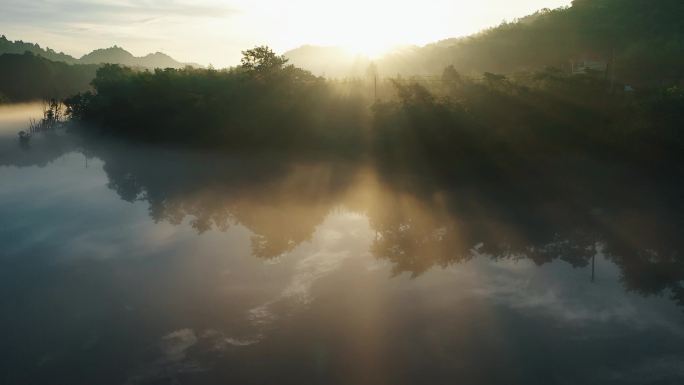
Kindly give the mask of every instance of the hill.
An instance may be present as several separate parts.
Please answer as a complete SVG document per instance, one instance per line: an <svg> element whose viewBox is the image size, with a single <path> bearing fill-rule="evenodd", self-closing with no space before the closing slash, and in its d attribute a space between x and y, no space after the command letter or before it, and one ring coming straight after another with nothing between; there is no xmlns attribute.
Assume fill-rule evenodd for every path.
<svg viewBox="0 0 684 385"><path fill-rule="evenodd" d="M39 45L34 43L26 42L19 40L15 41L11 41L6 38L5 35L0 35L0 55L5 54L23 54L26 52L30 52L35 55L41 56L52 61L59 61L72 64L77 63L79 60L62 52L57 52L49 48L43 48Z"/></svg>
<svg viewBox="0 0 684 385"><path fill-rule="evenodd" d="M552 10L545 9L527 18L510 23L506 23L476 35L461 39L449 40L429 45L418 50L410 57L402 56L400 61L389 55L380 64L390 72L439 73L447 65L454 65L457 70L464 73L487 72L509 73L539 69L549 66L570 70L573 62L578 63L588 59L604 63L609 67L614 65L615 74L620 80L638 83L681 79L684 60L684 3L678 0L645 1L641 0L575 0L571 7Z"/></svg>
<svg viewBox="0 0 684 385"><path fill-rule="evenodd" d="M186 64L177 61L164 53L158 52L141 57L136 57L129 52L122 48L117 46L108 48L95 50L88 54L80 58L79 62L83 64L118 64L133 67L156 68L184 68Z"/></svg>
<svg viewBox="0 0 684 385"><path fill-rule="evenodd" d="M35 100L43 98L62 98L90 89L90 82L94 78L99 65L69 64L59 61L55 61L27 52L23 54L6 54L0 55L0 102L5 101L17 102Z"/></svg>
<svg viewBox="0 0 684 385"><path fill-rule="evenodd" d="M376 60L380 73L388 76L401 75L440 75L446 66L453 65L457 71L466 74L479 74L487 72L508 74L523 71L534 71L550 66L570 72L575 64L590 60L601 63L615 74L616 78L624 82L658 84L679 82L684 76L684 3L680 0L575 0L570 7L540 10L536 13L467 37L447 39L421 47L409 47L395 51ZM330 55L330 48L306 47L293 62L302 67L316 72L319 68L335 67L341 73L354 77L356 69L348 62Z"/></svg>
<svg viewBox="0 0 684 385"><path fill-rule="evenodd" d="M298 67L305 68L309 71L318 76L337 77L344 77L351 76L355 77L364 75L367 68L371 61L368 57L353 54L343 48L331 46L320 46L306 45L286 52L284 55L291 63Z"/></svg>
<svg viewBox="0 0 684 385"><path fill-rule="evenodd" d="M140 57L136 57L124 49L115 45L109 48L95 50L83 56L79 59L73 57L62 52L57 52L49 48L43 48L39 45L34 43L24 42L20 40L14 41L10 41L3 34L0 38L0 55L5 54L22 54L28 52L52 61L68 63L69 64L117 64L134 67L140 67L152 69L157 68L182 68L188 65L195 67L199 67L199 65L192 63L182 63L163 53L159 52L153 53Z"/></svg>

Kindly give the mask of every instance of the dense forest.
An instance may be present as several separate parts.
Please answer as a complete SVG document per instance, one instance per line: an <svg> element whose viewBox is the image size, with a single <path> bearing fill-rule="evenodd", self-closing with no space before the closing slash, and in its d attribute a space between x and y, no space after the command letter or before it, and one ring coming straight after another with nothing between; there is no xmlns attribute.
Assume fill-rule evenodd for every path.
<svg viewBox="0 0 684 385"><path fill-rule="evenodd" d="M10 41L3 34L0 38L0 103L20 102L52 98L64 98L90 89L90 82L94 79L97 68L104 63L124 65L139 70L159 68L183 68L188 65L177 61L167 55L159 52L141 57L136 57L122 48L116 46L105 49L98 49L78 59L64 53L55 51L49 48L43 48L37 44L20 41ZM190 66L200 67L196 63Z"/></svg>
<svg viewBox="0 0 684 385"><path fill-rule="evenodd" d="M124 383L128 384L225 383L270 383L450 384L457 378L465 383L675 383L684 376L682 350L684 293L684 0L573 0L571 6L544 10L474 35L396 51L373 62L361 56L349 58L340 49L306 46L282 56L263 44L244 51L238 66L222 69L185 65L160 52L138 58L118 46L97 50L78 59L34 44L0 38L0 104L43 100L42 119L36 103L0 106L0 169L6 188L0 190L4 218L0 239L10 241L0 258L5 267L6 316L0 316L13 354L0 370L9 383ZM208 21L196 15L187 23L174 20L178 12L213 14L213 7L192 8L189 4L148 8L156 23L180 30L178 35L150 33L150 41L196 42L190 28L202 24L202 47L214 40L203 31L214 27L230 41L239 23L221 27L234 11ZM119 35L136 30L115 27L133 23L129 16L106 26ZM101 20L109 20L109 10L136 13L135 6L106 7Z"/></svg>
<svg viewBox="0 0 684 385"><path fill-rule="evenodd" d="M569 74L587 62L593 62L606 79L638 88L680 85L684 76L684 3L677 0L660 0L656 2L641 0L575 0L571 6L552 10L547 9L465 38L448 39L421 47L411 47L397 50L380 58L373 63L367 58L359 56L346 56L339 48L305 46L284 54L298 67L331 77L365 77L371 64L382 78L421 75L440 76L445 67L453 66L459 73L473 77L480 77L483 72L499 73L508 75L541 71L549 66ZM96 50L78 59L35 44L9 40L3 35L0 39L0 54L22 54L27 51L50 60L74 64L118 64L139 69L170 68L182 69L187 66L162 53L136 57L118 46ZM36 78L49 77L49 73L35 73ZM34 93L38 98L55 96Z"/></svg>
<svg viewBox="0 0 684 385"><path fill-rule="evenodd" d="M41 56L49 60L63 62L73 64L77 63L77 59L69 55L62 52L56 52L55 50L48 48L42 48L39 44L26 42L20 40L12 41L8 39L5 35L0 35L0 55L5 54L23 54L27 52L33 53L34 55Z"/></svg>
<svg viewBox="0 0 684 385"><path fill-rule="evenodd" d="M0 95L0 103L19 102L52 98L62 99L80 92L84 92L90 89L90 83L95 77L96 71L102 64L111 63L124 65L139 71L157 68L184 68L186 64L178 62L167 55L158 52L141 57L136 57L120 47L114 47L96 50L84 56L79 60L62 53L58 53L48 48L43 49L38 45L20 41L10 42L3 35L0 39Z"/></svg>
<svg viewBox="0 0 684 385"><path fill-rule="evenodd" d="M569 157L588 157L619 160L643 167L680 161L684 140L680 125L684 118L684 89L676 86L633 92L613 89L610 82L599 76L582 74L573 75L552 69L531 73L519 78L485 73L482 79L462 76L452 67L446 67L440 83L427 82L395 81L396 98L378 102L373 107L374 116L373 133L375 153L394 169L403 164L413 168L420 167L452 173L496 174L497 170L516 169L523 173L528 172L524 165L560 164Z"/></svg>
<svg viewBox="0 0 684 385"><path fill-rule="evenodd" d="M316 148L333 146L340 149L359 144L363 117L365 112L360 98L342 95L330 88L324 79L288 64L287 60L265 47L259 47L245 52L242 66L229 70L195 69L191 68L138 71L115 65L106 65L99 69L92 83L94 91L76 95L65 101L69 111L74 118L96 125L103 132L150 141L184 143L228 147L258 146L262 148L276 147L283 149L298 147Z"/></svg>
<svg viewBox="0 0 684 385"><path fill-rule="evenodd" d="M52 61L40 56L27 52L22 54L6 54L0 55L0 102L19 102L35 100L46 98L64 98L80 92L84 92L90 89L90 83L94 78L99 65L68 64L63 62Z"/></svg>
<svg viewBox="0 0 684 385"><path fill-rule="evenodd" d="M379 64L386 74L405 73L438 73L447 65L454 65L457 70L464 73L498 72L503 73L541 69L548 65L569 70L573 63L589 59L605 62L614 68L616 78L628 83L654 83L659 84L681 80L684 75L684 3L678 0L574 0L571 7L552 10L546 9L535 14L491 29L470 37L459 39L450 39L421 48L401 52L383 59Z"/></svg>
<svg viewBox="0 0 684 385"><path fill-rule="evenodd" d="M680 128L684 115L684 90L677 86L644 88L637 92L618 86L598 73L570 74L551 68L510 77L489 73L475 78L462 75L452 66L446 68L438 82L399 78L391 80L391 93L374 101L366 82L344 88L295 67L266 47L245 51L242 66L231 70L192 69L137 72L124 67L109 65L100 68L93 83L94 93L79 94L65 101L71 116L109 134L156 142L203 145L231 148L325 149L340 153L373 154L378 160L395 168L403 164L452 172L493 173L502 167L513 167L572 156L586 156L630 160L642 165L663 164L679 158L684 141Z"/></svg>
<svg viewBox="0 0 684 385"><path fill-rule="evenodd" d="M241 66L225 70L184 68L147 71L115 65L104 65L96 71L91 90L75 94L65 100L70 116L95 131L136 140L227 148L276 149L291 151L322 149L335 153L373 155L380 163L443 170L447 173L466 172L494 175L502 168L532 165L573 156L598 157L632 161L639 166L677 164L681 157L684 138L679 130L684 117L684 90L680 84L682 76L682 5L679 1L665 0L654 3L637 0L575 0L571 7L547 10L465 39L441 42L415 53L436 72L439 67L439 77L399 77L375 81L378 67L364 80L341 82L329 81L288 63L288 59L263 46L245 51ZM590 60L605 65L574 72L570 60ZM27 55L9 58L48 63L42 59ZM74 91L86 90L85 74ZM11 99L18 98L16 90L4 94Z"/></svg>
<svg viewBox="0 0 684 385"><path fill-rule="evenodd" d="M508 74L541 70L550 65L570 73L575 65L588 61L601 62L618 81L634 85L664 84L681 81L684 71L684 3L678 0L575 0L570 7L541 10L534 14L490 28L472 36L448 39L421 47L405 47L391 52L374 61L382 76L439 75L446 66L452 65L461 73L476 76L484 72ZM297 65L312 71L334 77L363 76L365 69L371 62L370 58L344 56L340 51L325 47L303 47L285 54Z"/></svg>

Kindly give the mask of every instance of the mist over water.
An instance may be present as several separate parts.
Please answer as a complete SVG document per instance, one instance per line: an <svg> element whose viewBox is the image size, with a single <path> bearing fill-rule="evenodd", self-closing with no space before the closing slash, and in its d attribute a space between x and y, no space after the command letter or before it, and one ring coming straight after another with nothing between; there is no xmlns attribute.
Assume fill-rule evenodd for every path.
<svg viewBox="0 0 684 385"><path fill-rule="evenodd" d="M0 137L7 137L9 136L16 137L18 131L25 129L30 118L39 119L42 115L41 103L35 103L13 104L0 104Z"/></svg>
<svg viewBox="0 0 684 385"><path fill-rule="evenodd" d="M592 194L583 194L568 181L560 191L543 181L523 193L504 184L478 189L463 181L445 183L427 176L380 172L365 160L300 159L165 148L89 138L60 130L36 135L22 147L16 136L36 110L32 105L0 113L0 245L0 301L4 348L12 353L0 366L0 378L7 383L51 384L56 377L69 384L246 383L346 383L361 384L444 383L487 384L501 382L538 384L561 383L613 384L676 383L684 379L684 325L681 217L662 193L660 202L636 199L646 192L661 192L663 185L632 185L627 171L605 183L594 181Z"/></svg>
<svg viewBox="0 0 684 385"><path fill-rule="evenodd" d="M0 37L0 344L0 385L251 385L413 385L420 384L509 385L677 385L684 384L684 71L684 3L680 0L507 0L411 2L275 2L271 4L195 2L66 5L64 1L35 4L11 0L0 15L29 35ZM38 35L46 27L59 37L60 22L74 41L57 43ZM125 31L131 39L96 43L105 35ZM54 49L71 45L87 55L79 59ZM476 34L458 37L504 18L503 23ZM133 42L139 38L158 42L156 49ZM194 48L183 55L182 41L192 42ZM258 46L249 39L258 30Z"/></svg>

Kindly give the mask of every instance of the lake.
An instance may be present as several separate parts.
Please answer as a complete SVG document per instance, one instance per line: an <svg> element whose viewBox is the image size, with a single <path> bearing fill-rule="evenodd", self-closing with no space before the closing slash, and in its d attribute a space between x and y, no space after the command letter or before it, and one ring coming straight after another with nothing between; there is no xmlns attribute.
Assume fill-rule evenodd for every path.
<svg viewBox="0 0 684 385"><path fill-rule="evenodd" d="M677 181L640 175L639 171L586 161L572 178L550 173L511 182L498 178L461 180L417 173L391 172L366 160L297 158L164 148L92 138L63 130L35 135L28 144L20 144L16 135L39 110L36 106L0 107L0 322L4 357L0 364L0 384L684 384L684 258L682 190Z"/></svg>

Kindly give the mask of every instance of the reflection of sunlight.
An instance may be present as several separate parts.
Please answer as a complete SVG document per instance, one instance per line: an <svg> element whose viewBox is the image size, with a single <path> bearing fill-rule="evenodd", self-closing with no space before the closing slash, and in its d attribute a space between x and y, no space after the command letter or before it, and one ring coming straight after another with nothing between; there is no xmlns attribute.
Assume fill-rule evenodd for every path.
<svg viewBox="0 0 684 385"><path fill-rule="evenodd" d="M372 238L366 217L362 215L342 211L330 214L321 224L313 235L311 241L301 245L291 252L287 257L297 259L292 275L284 289L274 298L263 304L249 310L248 318L255 324L268 324L279 317L270 310L277 303L285 301L293 305L307 305L313 300L312 287L319 280L338 270L345 261L352 257L367 257L368 246Z"/></svg>
<svg viewBox="0 0 684 385"><path fill-rule="evenodd" d="M218 365L215 354L243 354L279 346L318 345L327 353L344 355L352 384L371 375L382 384L395 357L405 358L406 352L428 358L458 360L466 364L490 351L523 353L529 341L518 336L535 335L548 336L548 330L580 326L591 333L606 325L624 334L644 330L683 335L680 312L665 298L645 298L624 291L623 269L631 268L635 287L653 261L632 265L615 257L627 251L644 249L633 234L649 233L648 229L630 227L654 222L641 217L605 216L596 229L580 221L590 234L576 233L577 222L564 223L564 211L545 206L542 223L526 223L512 207L520 203L497 195L496 203L488 202L486 196L459 190L450 195L434 186L393 185L370 170L318 163L313 166L235 162L207 170L216 158L150 152L110 148L84 172L80 154L62 155L44 168L0 167L0 179L12 182L0 186L0 194L16 214L11 226L21 225L24 218L40 218L40 227L6 234L32 234L24 239L34 241L43 228L51 231L39 239L55 262L63 255L114 256L167 256L133 266L130 259L88 263L113 271L122 284L140 282L140 287L159 288L139 301L132 290L128 311L143 316L170 316L157 336L160 357L132 377L130 383L146 383ZM607 257L596 243L607 231L626 245ZM597 282L590 282L586 261L597 251ZM542 330L517 330L521 317ZM587 338L587 333L560 333L560 340ZM115 194L140 199L133 204L112 198ZM142 267L138 278L119 273ZM660 245L655 235L645 245ZM31 205L23 205L26 196L32 196ZM161 298L154 306L141 306ZM536 214L526 211L525 220ZM20 255L33 253L27 247Z"/></svg>

